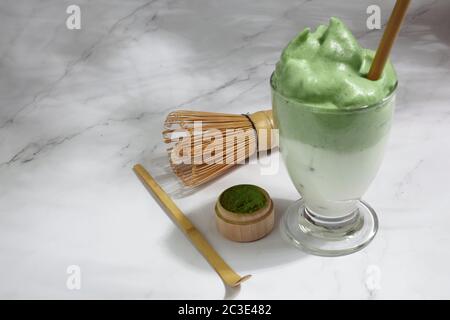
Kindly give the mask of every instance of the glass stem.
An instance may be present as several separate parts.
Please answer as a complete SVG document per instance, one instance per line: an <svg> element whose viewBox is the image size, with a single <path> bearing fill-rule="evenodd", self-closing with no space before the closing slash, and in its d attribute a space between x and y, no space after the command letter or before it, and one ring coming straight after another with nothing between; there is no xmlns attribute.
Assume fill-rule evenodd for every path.
<svg viewBox="0 0 450 320"><path fill-rule="evenodd" d="M350 225L354 225L357 221L359 217L359 211L357 208L348 214L343 216L337 217L325 217L321 215L316 214L311 210L306 207L302 210L304 210L303 215L305 219L315 226L324 228L330 230L339 229L344 228ZM301 214L303 213L298 213Z"/></svg>

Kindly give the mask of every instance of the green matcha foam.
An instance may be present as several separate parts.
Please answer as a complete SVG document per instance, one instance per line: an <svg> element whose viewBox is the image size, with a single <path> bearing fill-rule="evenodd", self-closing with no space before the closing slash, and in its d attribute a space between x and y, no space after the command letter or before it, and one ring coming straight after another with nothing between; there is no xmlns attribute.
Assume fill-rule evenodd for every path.
<svg viewBox="0 0 450 320"><path fill-rule="evenodd" d="M314 33L307 28L293 39L283 51L272 78L272 84L275 90L284 96L309 105L330 109L343 108L356 108L377 103L392 92L397 81L396 73L391 63L387 63L381 78L376 81L367 80L366 76L369 71L374 55L372 50L361 48L357 41L342 21L336 18L331 18L328 26L320 25Z"/></svg>

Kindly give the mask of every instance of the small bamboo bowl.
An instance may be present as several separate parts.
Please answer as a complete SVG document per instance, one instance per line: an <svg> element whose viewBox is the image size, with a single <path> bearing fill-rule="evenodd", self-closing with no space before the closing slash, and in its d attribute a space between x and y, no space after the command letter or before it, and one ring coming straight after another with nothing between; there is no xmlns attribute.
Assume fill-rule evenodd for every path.
<svg viewBox="0 0 450 320"><path fill-rule="evenodd" d="M272 231L274 224L274 208L272 200L267 192L263 188L258 187L262 192L266 198L266 205L262 208L252 213L234 213L224 208L220 202L221 197L223 193L219 196L215 206L216 220L217 228L222 235L230 240L240 242L251 242L262 238Z"/></svg>

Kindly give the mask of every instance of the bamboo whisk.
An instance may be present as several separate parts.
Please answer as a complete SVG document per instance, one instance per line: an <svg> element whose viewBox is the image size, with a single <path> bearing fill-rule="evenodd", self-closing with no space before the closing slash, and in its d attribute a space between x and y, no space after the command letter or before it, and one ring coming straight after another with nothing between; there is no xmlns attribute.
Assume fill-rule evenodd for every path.
<svg viewBox="0 0 450 320"><path fill-rule="evenodd" d="M273 131L275 127L271 110L261 111L247 115L182 110L178 110L170 113L164 122L163 141L168 144L169 161L172 169L185 186L195 187L223 174L229 169L238 163L242 163L256 152L271 149L277 145L277 138Z"/></svg>

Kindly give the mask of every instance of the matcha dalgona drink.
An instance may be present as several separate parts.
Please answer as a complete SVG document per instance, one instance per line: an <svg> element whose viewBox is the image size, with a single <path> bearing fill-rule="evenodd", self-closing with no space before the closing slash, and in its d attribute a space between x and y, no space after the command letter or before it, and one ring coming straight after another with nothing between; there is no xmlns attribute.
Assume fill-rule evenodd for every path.
<svg viewBox="0 0 450 320"><path fill-rule="evenodd" d="M284 216L282 226L288 238L297 246L311 253L330 256L347 254L359 250L369 243L377 231L378 224L375 212L365 203L360 200L375 176L381 163L390 127L395 101L396 75L392 65L388 62L380 79L374 82L366 78L374 56L374 52L360 47L353 35L339 19L331 18L329 26L320 25L314 33L307 28L291 41L284 50L271 79L273 109L280 136L280 149L290 177L302 198L289 208Z"/></svg>

